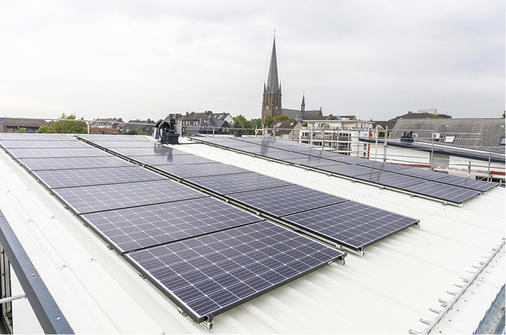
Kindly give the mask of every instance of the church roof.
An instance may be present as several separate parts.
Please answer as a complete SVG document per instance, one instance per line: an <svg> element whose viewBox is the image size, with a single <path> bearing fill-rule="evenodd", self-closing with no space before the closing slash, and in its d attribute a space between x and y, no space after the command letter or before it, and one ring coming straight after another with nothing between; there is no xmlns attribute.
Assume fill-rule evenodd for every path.
<svg viewBox="0 0 506 335"><path fill-rule="evenodd" d="M277 60L276 55L275 39L274 39L269 70L267 82L267 90L268 88L273 95L279 88L280 88L278 82Z"/></svg>

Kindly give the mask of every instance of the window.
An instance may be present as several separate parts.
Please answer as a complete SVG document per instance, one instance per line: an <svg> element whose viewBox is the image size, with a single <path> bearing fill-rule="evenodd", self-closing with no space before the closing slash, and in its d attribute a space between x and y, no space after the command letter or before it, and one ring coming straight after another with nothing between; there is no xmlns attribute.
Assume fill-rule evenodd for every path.
<svg viewBox="0 0 506 335"><path fill-rule="evenodd" d="M505 145L505 137L502 137L500 143L500 145Z"/></svg>
<svg viewBox="0 0 506 335"><path fill-rule="evenodd" d="M456 136L454 135L446 135L445 138L445 143L453 143L455 139Z"/></svg>

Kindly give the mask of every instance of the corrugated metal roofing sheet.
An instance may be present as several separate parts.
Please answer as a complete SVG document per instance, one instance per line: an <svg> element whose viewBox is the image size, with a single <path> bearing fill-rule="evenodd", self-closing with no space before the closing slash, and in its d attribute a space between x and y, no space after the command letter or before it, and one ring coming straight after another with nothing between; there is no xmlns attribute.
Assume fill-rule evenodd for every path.
<svg viewBox="0 0 506 335"><path fill-rule="evenodd" d="M501 139L505 137L505 118L453 118L451 119L441 118L429 119L402 119L398 120L391 134L391 138L399 139L402 133L411 131L418 136L419 139L432 139L432 133L440 134L442 142L446 136L455 136L453 144L462 146L489 149L504 153L505 147L501 143Z"/></svg>
<svg viewBox="0 0 506 335"><path fill-rule="evenodd" d="M418 319L432 320L436 316L429 308L442 309L437 299L452 300L448 292L459 290L453 284L460 284L479 263L491 255L491 249L499 245L505 236L505 190L497 187L461 206L445 206L440 203L362 184L199 144L177 146L182 150L312 188L405 215L421 219L420 228L410 228L368 247L364 256L349 254L345 265L332 264L216 317L212 333L406 333L411 329L422 330L427 326ZM53 197L4 153L0 151L0 204L2 209L73 328L77 332L206 333L204 329L178 314L174 305L134 271ZM466 293L466 301L459 305L460 314L454 311L440 322L445 331L470 333L475 330L493 298L484 292L479 294ZM500 266L488 269L487 275L476 289L487 287L490 292L505 279L504 257Z"/></svg>

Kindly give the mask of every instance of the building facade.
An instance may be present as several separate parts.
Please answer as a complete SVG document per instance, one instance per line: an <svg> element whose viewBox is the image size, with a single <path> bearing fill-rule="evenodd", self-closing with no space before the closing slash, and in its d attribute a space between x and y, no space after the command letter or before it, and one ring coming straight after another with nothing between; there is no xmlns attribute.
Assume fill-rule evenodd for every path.
<svg viewBox="0 0 506 335"><path fill-rule="evenodd" d="M321 147L327 150L331 150L341 154L350 155L360 157L370 157L370 147L369 143L361 143L359 139L365 137L371 137L374 122L357 120L353 116L349 119L345 119L334 117L330 120L305 120L305 126L299 131L299 142Z"/></svg>
<svg viewBox="0 0 506 335"><path fill-rule="evenodd" d="M228 113L219 113L215 114L211 111L205 111L203 112L195 112L187 113L176 119L176 128L180 136L185 136L199 134L224 134L229 132L229 129L233 123L233 117Z"/></svg>
<svg viewBox="0 0 506 335"><path fill-rule="evenodd" d="M0 118L0 132L20 132L33 133L38 130L40 126L49 126L49 123L44 120L40 119L13 118Z"/></svg>

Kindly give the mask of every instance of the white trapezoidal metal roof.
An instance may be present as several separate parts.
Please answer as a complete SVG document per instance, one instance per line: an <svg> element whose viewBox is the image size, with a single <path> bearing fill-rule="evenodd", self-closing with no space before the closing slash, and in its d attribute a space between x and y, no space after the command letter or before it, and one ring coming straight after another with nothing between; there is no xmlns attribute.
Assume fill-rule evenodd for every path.
<svg viewBox="0 0 506 335"><path fill-rule="evenodd" d="M318 173L201 144L177 145L179 150L243 168L420 220L420 228L411 227L367 247L364 255L349 253L345 265L333 263L216 316L212 333L402 333L427 331L449 333L470 333L475 330L505 281L504 239L505 235L505 189L495 188L458 206L446 206L438 202ZM208 333L205 329L179 313L177 307L100 239L5 152L0 151L0 208L35 266L65 317L76 333ZM31 314L27 299L13 302L14 329L18 332L42 331L36 325L35 316ZM444 308L450 304L454 307L447 312Z"/></svg>

